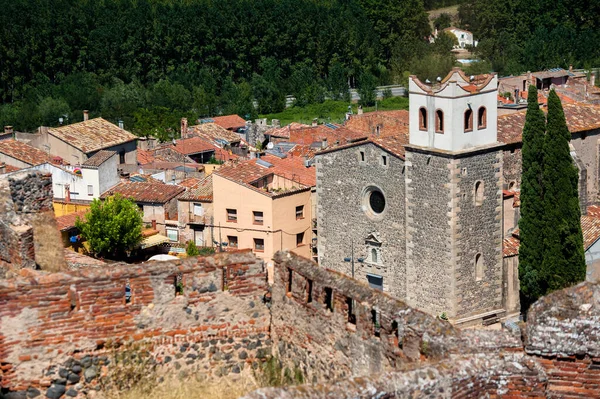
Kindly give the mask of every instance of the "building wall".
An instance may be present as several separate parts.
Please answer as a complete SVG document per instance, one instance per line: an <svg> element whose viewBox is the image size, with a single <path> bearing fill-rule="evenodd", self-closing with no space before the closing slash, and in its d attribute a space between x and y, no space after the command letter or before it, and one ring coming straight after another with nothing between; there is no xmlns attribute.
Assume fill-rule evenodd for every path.
<svg viewBox="0 0 600 399"><path fill-rule="evenodd" d="M143 213L143 222L147 224L151 224L154 220L156 223L156 227L160 234L164 235L166 234L165 225L165 209L164 204L151 204L145 203L141 205Z"/></svg>
<svg viewBox="0 0 600 399"><path fill-rule="evenodd" d="M585 252L585 256L587 268L586 277L586 281L596 281L600 280L600 240L598 240L588 248Z"/></svg>
<svg viewBox="0 0 600 399"><path fill-rule="evenodd" d="M503 260L503 279L504 283L503 298L503 303L506 310L507 316L513 315L517 316L520 312L520 299L519 292L520 288L519 275L519 260L518 256L504 257Z"/></svg>
<svg viewBox="0 0 600 399"><path fill-rule="evenodd" d="M272 203L273 209L273 218L274 244L275 250L291 251L306 258L311 258L311 252L310 245L311 239L312 211L311 190L273 199ZM303 206L304 216L298 220L296 217L296 206ZM301 245L297 246L297 233L304 233Z"/></svg>
<svg viewBox="0 0 600 399"><path fill-rule="evenodd" d="M572 134L571 143L575 149L578 158L584 165L587 172L587 179L586 183L587 187L587 199L588 203L596 203L598 200L598 195L599 185L598 181L599 177L598 170L600 167L599 161L600 143L600 128L583 133Z"/></svg>
<svg viewBox="0 0 600 399"><path fill-rule="evenodd" d="M65 215L90 209L90 204L88 203L86 204L69 202L59 201L54 201L53 206L55 217L57 217Z"/></svg>
<svg viewBox="0 0 600 399"><path fill-rule="evenodd" d="M275 247L275 241L273 214L273 201L271 197L214 174L213 181L213 193L215 236L218 242L227 242L227 236L238 236L238 248L252 248L256 255L265 261L272 268L272 258L275 251L280 249ZM263 225L256 225L253 221L253 211L263 211ZM226 209L237 209L237 222L228 222ZM264 239L264 251L254 251L254 238Z"/></svg>
<svg viewBox="0 0 600 399"><path fill-rule="evenodd" d="M0 153L0 163L4 162L5 163L12 166L23 169L23 168L27 168L31 167L31 165L2 153Z"/></svg>
<svg viewBox="0 0 600 399"><path fill-rule="evenodd" d="M120 181L119 175L117 170L118 168L118 160L119 162L118 153L110 158L102 164L97 168L99 179L98 196L102 195L105 192L119 183Z"/></svg>
<svg viewBox="0 0 600 399"><path fill-rule="evenodd" d="M505 186L504 188L508 189L512 182L514 189L520 189L522 168L521 145L519 142L519 144L511 145L503 151L503 178Z"/></svg>
<svg viewBox="0 0 600 399"><path fill-rule="evenodd" d="M178 200L178 212L180 236L180 242L185 243L189 241L195 241L195 231L200 232L205 246L212 247L216 244L213 243L213 234L214 229L213 224L213 202L187 201ZM202 216L193 215L195 202L201 204L204 212ZM198 223L189 224L190 220Z"/></svg>
<svg viewBox="0 0 600 399"><path fill-rule="evenodd" d="M129 172L137 170L137 139L129 142L105 148L105 150L113 151L117 151L117 163L119 163L119 167L123 169L123 164L120 164L119 153L121 152L125 152L125 164L134 166L134 170L128 170ZM89 153L88 157L94 156L95 152L93 153Z"/></svg>
<svg viewBox="0 0 600 399"><path fill-rule="evenodd" d="M406 251L404 161L371 144L366 144L338 151L317 155L316 162L318 204L317 211L319 265L351 276L352 270L351 263L344 262L344 258L351 257L353 243L354 244L355 278L366 283L368 274L383 276L383 290L403 299L406 295L405 256ZM375 218L369 214L367 203L368 197L364 191L369 187L377 187L384 193L386 204L383 213ZM381 243L379 264L368 263L370 257L366 240L371 233L378 235ZM365 162L360 161L360 151L365 152ZM387 166L382 166L382 157L387 156ZM358 262L358 258L365 259L363 263Z"/></svg>
<svg viewBox="0 0 600 399"><path fill-rule="evenodd" d="M419 152L407 149L407 286L409 303L433 314L445 313L458 322L469 322L465 318L480 315L487 312L502 313L502 214L501 169L502 153L497 149L453 159L434 152ZM483 197L480 203L476 200L476 182L483 183ZM480 272L477 271L477 258L481 264Z"/></svg>

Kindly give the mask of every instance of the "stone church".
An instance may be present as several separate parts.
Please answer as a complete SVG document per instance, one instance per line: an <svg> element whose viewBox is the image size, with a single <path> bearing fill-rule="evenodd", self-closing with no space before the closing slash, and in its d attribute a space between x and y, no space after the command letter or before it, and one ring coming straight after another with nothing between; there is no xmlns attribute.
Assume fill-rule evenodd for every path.
<svg viewBox="0 0 600 399"><path fill-rule="evenodd" d="M322 151L316 155L318 205L317 212L319 262L321 266L350 275L405 301L411 305L435 315L444 315L457 324L488 324L518 314L518 287L508 283L518 271L503 269L503 217L502 212L503 190L503 143L498 142L497 111L497 78L494 74L469 77L456 68L444 79L434 84L426 84L411 76L409 83L409 127L404 131L375 135L369 139Z"/></svg>

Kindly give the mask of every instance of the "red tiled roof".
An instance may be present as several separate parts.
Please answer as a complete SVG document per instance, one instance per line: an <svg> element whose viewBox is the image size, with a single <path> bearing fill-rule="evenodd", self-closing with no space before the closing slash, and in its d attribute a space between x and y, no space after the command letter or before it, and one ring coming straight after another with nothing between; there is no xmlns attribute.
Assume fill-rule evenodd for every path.
<svg viewBox="0 0 600 399"><path fill-rule="evenodd" d="M245 126L246 122L244 119L237 115L228 115L226 116L212 117L211 119L218 125L226 129L230 130L234 130Z"/></svg>
<svg viewBox="0 0 600 399"><path fill-rule="evenodd" d="M75 227L75 223L78 218L83 220L88 209L81 211L61 216L56 217L57 226L60 231L65 231Z"/></svg>
<svg viewBox="0 0 600 399"><path fill-rule="evenodd" d="M4 140L0 142L0 152L8 156L33 166L39 165L50 161L49 155L45 152L20 141L12 140Z"/></svg>
<svg viewBox="0 0 600 399"><path fill-rule="evenodd" d="M156 203L163 204L185 191L185 188L180 186L146 182L122 182L101 195L101 198L104 199L115 194L119 194L136 202L149 203Z"/></svg>
<svg viewBox="0 0 600 399"><path fill-rule="evenodd" d="M592 205L587 208L587 215L595 217L600 218L600 206L596 205Z"/></svg>
<svg viewBox="0 0 600 399"><path fill-rule="evenodd" d="M186 155L188 155L217 150L216 147L204 137L192 137L188 138L176 140L176 144L171 146L174 149L180 153Z"/></svg>
<svg viewBox="0 0 600 399"><path fill-rule="evenodd" d="M0 174L10 173L13 172L20 170L20 168L10 165L4 163L0 163L0 171L2 171Z"/></svg>
<svg viewBox="0 0 600 399"><path fill-rule="evenodd" d="M319 125L293 130L290 131L289 141L297 144L310 145L316 142L320 142L326 139L328 146L335 145L342 145L366 137L367 133L353 130L346 127L341 127L333 129L324 125Z"/></svg>
<svg viewBox="0 0 600 399"><path fill-rule="evenodd" d="M568 128L571 133L575 133L597 129L600 129L600 106L577 103L575 104L563 104L563 107ZM522 140L522 132L525 121L526 111L522 111L504 115L498 117L498 141L509 144L514 143L520 143Z"/></svg>
<svg viewBox="0 0 600 399"><path fill-rule="evenodd" d="M509 236L511 237L505 238L503 240L503 257L506 257L517 256L519 251L519 246L520 242L518 238L513 236Z"/></svg>
<svg viewBox="0 0 600 399"><path fill-rule="evenodd" d="M185 189L188 189L198 184L202 179L192 177L184 180L177 185L187 188Z"/></svg>
<svg viewBox="0 0 600 399"><path fill-rule="evenodd" d="M213 198L212 174L200 180L197 184L190 188L183 194L179 198L179 200L184 201L197 201L212 202Z"/></svg>
<svg viewBox="0 0 600 399"><path fill-rule="evenodd" d="M316 172L314 166L308 167L304 166L304 158L289 156L285 158L281 158L268 154L261 157L260 159L273 165L267 168L257 164L258 159L254 159L231 165L222 167L214 172L219 176L244 184L251 184L264 177L272 175L277 175L296 182L307 187L312 187L316 185Z"/></svg>
<svg viewBox="0 0 600 399"><path fill-rule="evenodd" d="M211 141L212 142L217 139L223 139L231 143L241 142L241 138L238 134L228 130L222 127L215 123L203 123L205 124L195 125L188 128L188 137L197 136L202 137Z"/></svg>
<svg viewBox="0 0 600 399"><path fill-rule="evenodd" d="M138 148L137 151L137 160L138 164L143 165L153 162L154 162L155 159L153 151L145 150Z"/></svg>
<svg viewBox="0 0 600 399"><path fill-rule="evenodd" d="M408 134L409 118L409 114L407 110L398 110L394 111L382 111L370 112L359 115L353 115L345 124L345 126L355 131L370 134L377 134L377 128L379 125L379 136L396 135L401 132Z"/></svg>
<svg viewBox="0 0 600 399"><path fill-rule="evenodd" d="M60 139L70 145L86 153L92 152L119 144L125 143L137 139L136 136L101 118L95 118L89 120L56 128L49 128L48 133Z"/></svg>
<svg viewBox="0 0 600 399"><path fill-rule="evenodd" d="M101 150L95 154L91 157L86 160L82 165L83 166L95 167L97 168L98 167L109 159L114 155L117 153L115 151Z"/></svg>
<svg viewBox="0 0 600 399"><path fill-rule="evenodd" d="M239 159L238 155L234 154L230 151L220 148L216 148L215 153L215 159L219 161L223 161L225 162Z"/></svg>
<svg viewBox="0 0 600 399"><path fill-rule="evenodd" d="M278 128L274 128L269 130L265 132L265 135L269 135L274 137L283 138L290 138L290 132L293 130L297 130L307 128L311 126L295 122L293 122L288 125Z"/></svg>

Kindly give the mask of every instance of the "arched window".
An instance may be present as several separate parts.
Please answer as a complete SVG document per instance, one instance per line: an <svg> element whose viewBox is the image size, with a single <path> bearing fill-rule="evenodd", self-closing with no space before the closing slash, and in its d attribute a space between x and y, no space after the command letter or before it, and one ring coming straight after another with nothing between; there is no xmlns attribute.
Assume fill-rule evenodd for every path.
<svg viewBox="0 0 600 399"><path fill-rule="evenodd" d="M477 128L480 129L485 129L486 127L487 119L487 115L486 108L482 106L478 110L478 119Z"/></svg>
<svg viewBox="0 0 600 399"><path fill-rule="evenodd" d="M378 261L378 254L376 249L374 248L372 248L371 251L371 260L373 263L377 263Z"/></svg>
<svg viewBox="0 0 600 399"><path fill-rule="evenodd" d="M422 106L419 110L419 129L422 130L427 130L427 110L423 107Z"/></svg>
<svg viewBox="0 0 600 399"><path fill-rule="evenodd" d="M480 252L475 257L475 271L476 281L480 281L483 279L484 271L483 258Z"/></svg>
<svg viewBox="0 0 600 399"><path fill-rule="evenodd" d="M469 132L473 130L473 113L471 109L467 109L464 114L464 130L465 132Z"/></svg>
<svg viewBox="0 0 600 399"><path fill-rule="evenodd" d="M478 206L482 205L484 197L484 183L481 181L477 181L475 184L475 191L474 195L475 201L475 205Z"/></svg>
<svg viewBox="0 0 600 399"><path fill-rule="evenodd" d="M437 111L436 109L436 133L444 133L444 118L443 111L438 109Z"/></svg>

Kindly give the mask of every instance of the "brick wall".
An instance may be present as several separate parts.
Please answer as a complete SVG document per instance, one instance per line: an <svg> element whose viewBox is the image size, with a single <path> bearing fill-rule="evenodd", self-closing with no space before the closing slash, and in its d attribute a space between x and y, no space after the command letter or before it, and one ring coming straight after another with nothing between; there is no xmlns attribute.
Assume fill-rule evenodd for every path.
<svg viewBox="0 0 600 399"><path fill-rule="evenodd" d="M0 281L0 387L11 391L52 392L82 387L77 384L93 385L101 374L106 373L112 351L124 342L143 342L150 350L153 358L166 373L170 370L218 375L237 373L254 361L266 358L270 354L269 339L269 310L262 300L266 290L266 277L263 264L247 251L208 258L189 259L182 262L157 262L140 265L124 265L62 273L48 274L35 271L21 271L22 277ZM183 293L178 295L176 281L182 281ZM131 299L126 299L126 284L131 287Z"/></svg>

